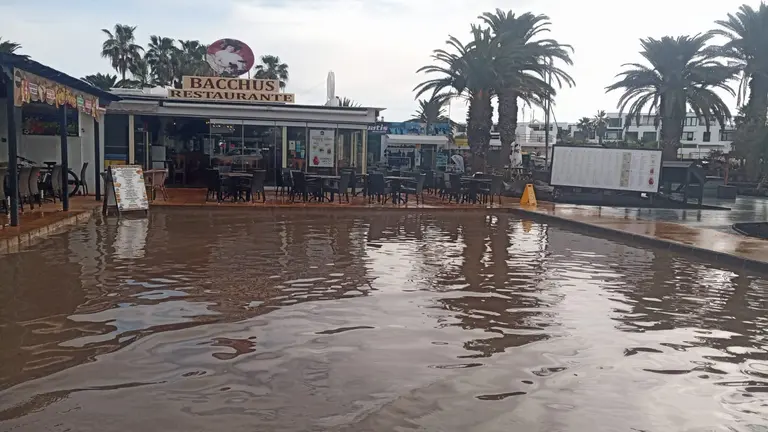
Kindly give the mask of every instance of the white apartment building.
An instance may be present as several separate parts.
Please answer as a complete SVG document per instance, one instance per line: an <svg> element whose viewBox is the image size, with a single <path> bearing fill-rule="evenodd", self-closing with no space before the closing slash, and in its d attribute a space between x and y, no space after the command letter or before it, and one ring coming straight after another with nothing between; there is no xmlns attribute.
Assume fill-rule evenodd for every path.
<svg viewBox="0 0 768 432"><path fill-rule="evenodd" d="M731 124L722 129L717 121L710 121L709 133L706 129L705 119L697 117L694 113L689 112L685 120L681 142L681 147L678 151L678 156L684 159L702 159L707 157L711 150L719 150L725 153L730 152L732 139L735 127ZM660 128L654 127L654 116L641 116L639 123L634 117L629 124L625 126L626 116L618 113L607 113L609 123L603 138L604 141L624 141L647 142L659 141ZM572 138L583 139L583 133L575 123L570 123L566 126ZM599 142L593 130L588 140L591 144Z"/></svg>

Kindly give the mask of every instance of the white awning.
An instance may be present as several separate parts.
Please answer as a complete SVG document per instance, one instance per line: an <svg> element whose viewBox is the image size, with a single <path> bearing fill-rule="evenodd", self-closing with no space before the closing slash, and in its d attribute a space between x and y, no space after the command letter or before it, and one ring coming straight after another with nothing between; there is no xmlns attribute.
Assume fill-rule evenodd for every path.
<svg viewBox="0 0 768 432"><path fill-rule="evenodd" d="M445 146L449 144L449 138L445 136L409 135L391 135L387 134L385 138L386 145L399 146L408 145L412 146L417 145L430 145Z"/></svg>

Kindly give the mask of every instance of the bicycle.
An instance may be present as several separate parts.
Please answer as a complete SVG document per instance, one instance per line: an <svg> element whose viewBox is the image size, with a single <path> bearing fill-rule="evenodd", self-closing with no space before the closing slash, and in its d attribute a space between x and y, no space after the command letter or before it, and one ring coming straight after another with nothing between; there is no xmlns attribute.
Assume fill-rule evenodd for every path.
<svg viewBox="0 0 768 432"><path fill-rule="evenodd" d="M69 168L67 182L68 196L71 197L75 196L79 191L81 183L79 177ZM44 173L44 177L42 183L46 184L46 190L52 190L51 172L55 163L45 163L46 167ZM40 167L40 164L27 158L20 156L16 157L20 161L19 166L30 167Z"/></svg>

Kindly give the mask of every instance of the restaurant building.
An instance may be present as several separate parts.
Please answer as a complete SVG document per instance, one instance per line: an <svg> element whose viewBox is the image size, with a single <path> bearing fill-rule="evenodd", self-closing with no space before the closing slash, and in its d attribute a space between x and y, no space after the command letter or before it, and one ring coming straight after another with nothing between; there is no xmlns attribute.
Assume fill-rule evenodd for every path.
<svg viewBox="0 0 768 432"><path fill-rule="evenodd" d="M105 165L135 163L150 168L169 168L169 182L180 185L199 186L205 183L205 169L225 165L267 170L267 184L279 183L281 168L290 168L314 173L335 174L342 168L352 168L362 173L375 158L368 152L368 126L374 124L381 108L320 106L296 104L295 95L279 91L278 81L217 77L184 77L182 89L113 89L112 93L121 99L106 106Z"/></svg>
<svg viewBox="0 0 768 432"><path fill-rule="evenodd" d="M24 158L28 160L27 164L40 167L62 165L64 176L70 169L89 185L91 193L96 192L96 198L100 199L101 186L97 174L103 157L103 105L117 99L117 97L92 86L83 81L23 56L0 52L0 170L5 173L3 181L9 204L10 224L17 227L19 220L19 175L10 173L19 173L19 162ZM67 194L63 194L61 205L64 210L70 209Z"/></svg>

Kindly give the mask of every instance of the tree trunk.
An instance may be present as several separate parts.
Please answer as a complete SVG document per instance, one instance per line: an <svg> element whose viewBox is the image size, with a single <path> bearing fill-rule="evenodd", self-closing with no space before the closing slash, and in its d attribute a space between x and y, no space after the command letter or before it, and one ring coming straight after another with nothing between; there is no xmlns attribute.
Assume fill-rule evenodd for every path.
<svg viewBox="0 0 768 432"><path fill-rule="evenodd" d="M672 161L677 160L677 151L680 145L680 141L683 130L683 126L682 122L685 114L683 112L683 116L675 115L669 117L663 116L661 126L661 138L660 143L662 150L662 161Z"/></svg>
<svg viewBox="0 0 768 432"><path fill-rule="evenodd" d="M510 89L506 89L499 93L498 105L499 115L498 125L501 144L499 167L503 167L510 163L510 153L515 153L515 161L522 160L518 155L520 152L520 146L516 141L516 135L518 108L518 93Z"/></svg>
<svg viewBox="0 0 768 432"><path fill-rule="evenodd" d="M766 126L766 117L768 114L768 77L760 76L754 76L749 80L750 96L746 108L746 120L744 125L742 125L746 133L740 134L745 141L742 146L746 150L743 155L746 159L746 173L749 180L757 181L761 175L761 169L763 153L763 143L765 138L768 133Z"/></svg>
<svg viewBox="0 0 768 432"><path fill-rule="evenodd" d="M468 113L468 127L467 134L469 142L471 155L471 168L473 172L485 172L487 154L490 144L490 133L492 125L492 119L493 109L489 92L481 91L473 94L470 101Z"/></svg>

